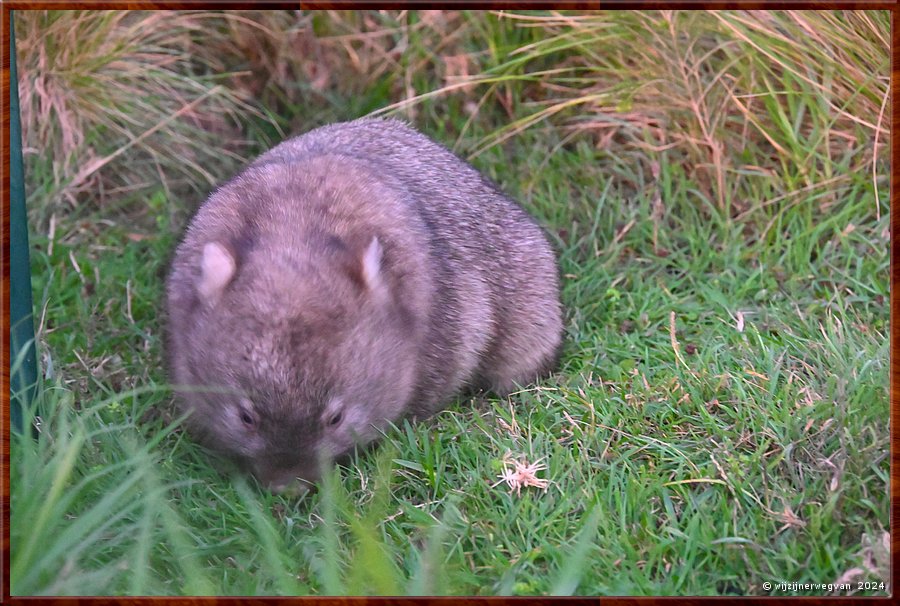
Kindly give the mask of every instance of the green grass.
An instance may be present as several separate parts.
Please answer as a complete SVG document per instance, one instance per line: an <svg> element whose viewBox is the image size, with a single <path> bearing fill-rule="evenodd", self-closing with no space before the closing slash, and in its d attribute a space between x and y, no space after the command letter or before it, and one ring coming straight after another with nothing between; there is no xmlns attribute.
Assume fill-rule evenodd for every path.
<svg viewBox="0 0 900 606"><path fill-rule="evenodd" d="M872 175L872 132L833 109L858 98L860 118L875 124L881 100L870 77L852 90L840 76L877 51L857 41L858 52L830 73L835 104L823 103L816 87L784 69L791 57L754 55L726 71L739 82L755 82L752 112L742 112L714 89L694 124L673 101L664 146L639 115L657 96L643 98L622 79L635 113L613 138L571 125L587 115L613 121L629 108L598 110L589 103L548 116L474 156L474 163L523 203L548 229L560 255L567 337L559 372L502 400L489 395L460 400L425 423L400 422L376 448L327 473L318 491L297 500L270 494L213 460L182 432L173 411L162 362L162 288L169 255L197 198L182 199L160 188L116 195L112 206L87 203L62 213L38 184L52 182L47 162L30 163L32 275L43 374L39 438L11 437L11 588L13 594L449 595L796 595L762 588L767 583L830 583L857 567L855 581L888 582L889 564L881 541L888 530L888 193L884 147ZM550 80L523 76L599 54L583 41L598 31L525 28L492 18L463 15L459 47L481 71L498 78L463 95L423 99L415 107L417 126L466 155L542 107L535 98ZM248 119L247 132L261 150L290 128L351 117L394 103L407 80L420 93L441 87L432 37L440 26L410 14L401 69L387 71L360 90L267 91L280 125ZM731 12L714 19L688 18L698 41L667 37L665 19L636 13L615 18L601 29L611 47L592 87L624 73L629 48L648 57L674 57L661 73L716 46L709 29L764 37ZM543 463L547 488L523 487L518 495L500 480L506 458ZM701 136L703 119L726 145L717 169ZM829 35L859 36L861 18L825 19ZM727 44L714 58L722 70L737 51ZM515 49L534 43L536 57L518 62ZM327 26L343 32L356 19L345 15ZM399 27L393 12L371 27ZM771 54L800 52L760 42ZM781 27L790 32L800 21L783 17ZM675 98L691 97L690 78ZM512 92L513 106L503 106L504 88ZM481 103L473 118L466 103Z"/></svg>

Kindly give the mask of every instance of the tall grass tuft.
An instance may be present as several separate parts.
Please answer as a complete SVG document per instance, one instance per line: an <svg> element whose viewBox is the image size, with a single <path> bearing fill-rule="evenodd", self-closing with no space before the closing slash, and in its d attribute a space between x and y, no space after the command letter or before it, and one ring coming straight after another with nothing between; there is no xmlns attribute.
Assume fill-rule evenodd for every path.
<svg viewBox="0 0 900 606"><path fill-rule="evenodd" d="M176 486L163 483L158 476L159 455L153 450L172 428L165 429L147 441L132 422L104 423L98 413L115 402L105 401L76 410L72 392L60 386L40 390L32 408L25 413L26 427L37 427L37 440L30 431L11 435L10 488L11 594L16 595L92 595L101 590L118 593L147 594L158 593L167 583L151 573L148 564L158 546L173 543L185 556L180 559L181 592L210 593L212 587L185 546L184 529L166 495ZM128 393L114 397L117 402L130 398Z"/></svg>
<svg viewBox="0 0 900 606"><path fill-rule="evenodd" d="M326 121L337 119L348 110L357 115L368 113L390 103L392 99L413 97L417 89L430 84L433 73L445 81L464 69L468 57L461 47L473 25L462 13L455 11L283 11L227 11L218 16L216 26L221 34L196 47L195 51L223 71L238 70L229 83L232 87L257 100L284 129L307 130ZM301 119L289 124L278 117L291 114ZM348 100L359 99L360 106L340 107ZM413 118L415 108L410 105L408 115Z"/></svg>
<svg viewBox="0 0 900 606"><path fill-rule="evenodd" d="M575 135L588 135L596 147L617 155L619 163L640 163L644 173L659 173L653 157L681 165L708 202L733 215L760 208L760 192L770 192L770 198L804 192L829 191L830 201L839 198L857 174L869 175L882 186L887 180L889 35L891 18L887 11L715 11L627 11L575 15L553 11L549 13L498 12L485 35L485 46L510 21L518 28L541 31L535 42L502 49L495 64L458 82L396 102L390 109L399 109L429 99L464 94L479 96L478 107L490 103L514 107L507 123L486 136L472 152L473 156L526 130L549 124ZM511 102L503 85L518 83L518 100ZM886 210L886 202L872 208L877 215ZM466 84L471 91L463 94L461 84Z"/></svg>
<svg viewBox="0 0 900 606"><path fill-rule="evenodd" d="M17 56L28 191L57 201L34 209L37 224L43 225L52 212L88 201L100 203L162 187L211 185L223 176L226 158L239 159L240 146L224 141L240 141L240 117L254 111L243 97L219 83L222 76L193 52L205 36L216 33L203 22L202 15L190 13L107 11L16 11Z"/></svg>

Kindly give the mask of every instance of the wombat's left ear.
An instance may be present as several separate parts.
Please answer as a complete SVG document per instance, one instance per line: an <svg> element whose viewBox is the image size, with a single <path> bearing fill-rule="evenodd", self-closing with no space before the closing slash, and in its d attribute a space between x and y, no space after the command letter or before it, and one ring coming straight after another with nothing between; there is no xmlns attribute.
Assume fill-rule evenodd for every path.
<svg viewBox="0 0 900 606"><path fill-rule="evenodd" d="M363 254L362 261L362 278L364 283L369 290L374 291L380 289L382 284L381 274L382 252L382 248L377 237L373 237Z"/></svg>
<svg viewBox="0 0 900 606"><path fill-rule="evenodd" d="M236 270L235 258L227 248L218 242L210 242L204 245L200 264L201 274L196 286L199 294L208 303L215 302L234 277Z"/></svg>

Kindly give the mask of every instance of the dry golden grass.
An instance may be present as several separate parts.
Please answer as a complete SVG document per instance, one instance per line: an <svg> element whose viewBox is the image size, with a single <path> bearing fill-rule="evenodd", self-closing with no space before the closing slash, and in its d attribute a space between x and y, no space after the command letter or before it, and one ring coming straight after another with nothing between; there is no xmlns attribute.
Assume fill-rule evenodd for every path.
<svg viewBox="0 0 900 606"><path fill-rule="evenodd" d="M415 75L440 71L447 80L465 72L467 56L458 50L458 44L468 30L460 13L451 11L422 11L414 14L407 11L324 11L310 12L286 11L232 11L219 14L223 35L194 50L224 70L239 66L242 72L232 80L232 85L259 100L268 107L300 103L331 90L342 95L363 94L382 77L396 75L392 93L401 98L412 95L412 79ZM408 52L416 49L428 48L428 52ZM447 52L452 53L446 63L442 59Z"/></svg>
<svg viewBox="0 0 900 606"><path fill-rule="evenodd" d="M215 73L193 53L197 37L207 33L202 14L185 13L106 11L21 11L15 13L20 102L24 144L30 181L43 180L42 187L54 190L71 204L77 204L80 195L89 192L93 200L99 190L101 198L154 186L166 172L165 184L181 175L191 181L214 183L220 176L208 160L234 154L235 146L226 142L240 137L235 127L239 115L253 110L240 96L215 82Z"/></svg>
<svg viewBox="0 0 900 606"><path fill-rule="evenodd" d="M17 14L23 124L28 152L52 158L53 181L71 202L80 191L98 189L101 175L114 177L111 186L131 191L179 172L189 180L212 184L223 151L234 156L242 118L256 105L278 116L293 114L298 106L327 105L333 96L358 96L382 82L392 103L379 111L402 111L411 119L425 99L460 97L472 121L487 107L499 107L507 117L470 154L475 155L525 130L547 123L568 133L567 138L589 134L597 147L618 154L631 154L653 172L645 155L665 150L669 161L679 163L709 201L738 215L759 208L751 195L765 181L771 198L840 185L845 173L867 171L877 180L886 178L877 161L886 162L889 24L886 11L725 11L717 12L643 11L572 14L557 12L500 12L487 15L454 11L284 11L210 12L29 11ZM847 170L820 179L804 167L843 161ZM130 149L144 154L147 161L135 163Z"/></svg>
<svg viewBox="0 0 900 606"><path fill-rule="evenodd" d="M847 172L867 171L884 180L887 172L876 168L878 157L885 159L888 137L889 16L886 12L726 11L718 12L644 11L583 14L496 13L493 19L513 21L518 27L541 29L539 40L512 50L500 65L440 88L398 101L391 109L477 87L480 107L490 101L508 106L496 85L521 82L524 110L484 140L474 154L547 121L574 134L590 132L597 146L615 153L669 151L668 158L683 165L709 199L743 213L756 206L746 198L749 181L775 181L773 190L781 196L800 189L832 188L842 175L819 181L805 167L814 162L829 164L847 158ZM819 100L817 105L804 105L810 98Z"/></svg>

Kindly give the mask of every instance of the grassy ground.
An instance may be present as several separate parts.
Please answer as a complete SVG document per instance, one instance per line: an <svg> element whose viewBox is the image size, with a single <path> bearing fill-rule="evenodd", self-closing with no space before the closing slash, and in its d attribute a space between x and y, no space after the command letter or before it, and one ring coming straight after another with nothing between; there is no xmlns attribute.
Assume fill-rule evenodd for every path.
<svg viewBox="0 0 900 606"><path fill-rule="evenodd" d="M885 92L888 61L886 14L613 13L582 20L562 16L396 13L295 15L294 13L179 14L181 54L165 51L175 41L138 40L141 60L171 72L150 82L179 82L178 102L149 117L137 111L117 129L78 110L78 133L65 148L62 124L26 129L26 147L54 149L67 160L27 154L33 281L44 384L38 439L12 437L11 591L16 594L430 594L825 595L830 589L779 590L764 583L849 583L839 594L884 595L888 579L888 199ZM177 427L163 369L161 293L168 258L190 213L213 183L234 171L240 155L258 152L286 133L394 105L430 135L468 156L546 225L560 254L567 340L558 374L505 399L486 396L458 401L426 423L398 425L373 452L361 453L302 500L273 496L217 465ZM500 477L517 463L543 465L536 473L547 485L513 490ZM235 125L203 123L204 110L237 116ZM110 161L88 172L77 156L89 152ZM198 152L183 127L213 133ZM169 132L190 162L170 158L164 143ZM15 23L20 37L56 21ZM189 46L196 31L215 31L204 48ZM819 37L806 46L793 44L804 30ZM44 92L61 77L47 69ZM20 74L32 57L20 48ZM182 62L155 61L153 51ZM190 96L187 81L204 84ZM442 95L416 97L449 86Z"/></svg>

